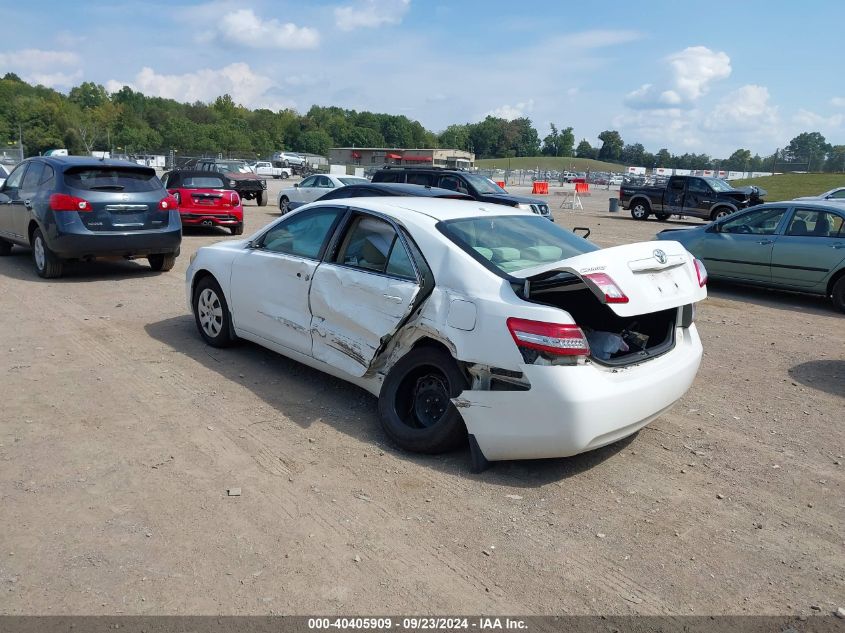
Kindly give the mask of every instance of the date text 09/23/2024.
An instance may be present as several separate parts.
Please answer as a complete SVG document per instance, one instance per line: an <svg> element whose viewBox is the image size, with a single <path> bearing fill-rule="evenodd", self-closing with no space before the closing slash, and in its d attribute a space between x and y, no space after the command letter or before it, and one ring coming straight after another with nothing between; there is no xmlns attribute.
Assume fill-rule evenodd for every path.
<svg viewBox="0 0 845 633"><path fill-rule="evenodd" d="M419 616L415 617L392 618L386 617L360 617L308 618L308 630L321 630L336 629L382 631L393 630L409 630L413 631L424 630L526 630L527 626L524 620L516 618L484 617L471 618L463 617L428 617Z"/></svg>

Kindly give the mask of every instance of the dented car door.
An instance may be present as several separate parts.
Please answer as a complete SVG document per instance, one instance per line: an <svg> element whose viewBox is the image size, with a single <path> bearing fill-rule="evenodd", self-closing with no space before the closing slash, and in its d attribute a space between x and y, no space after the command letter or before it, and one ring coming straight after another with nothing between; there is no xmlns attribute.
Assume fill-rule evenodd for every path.
<svg viewBox="0 0 845 633"><path fill-rule="evenodd" d="M364 376L378 353L407 319L420 295L418 274L404 242L393 225L383 219L366 214L359 214L353 219L341 240L336 255L329 261L324 261L315 271L310 293L312 344L315 358L354 376Z"/></svg>

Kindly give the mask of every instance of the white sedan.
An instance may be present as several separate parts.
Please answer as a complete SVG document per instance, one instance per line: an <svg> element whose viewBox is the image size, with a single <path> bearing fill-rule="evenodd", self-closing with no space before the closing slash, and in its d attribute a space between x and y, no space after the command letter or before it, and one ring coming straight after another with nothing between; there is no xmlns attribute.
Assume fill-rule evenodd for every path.
<svg viewBox="0 0 845 633"><path fill-rule="evenodd" d="M210 346L225 347L241 337L357 385L378 397L379 418L387 435L403 449L431 453L451 450L469 438L474 469L480 470L493 460L568 456L601 447L635 433L675 403L693 383L703 352L694 322L694 304L706 297L706 271L679 243L668 241L639 243L603 249L538 216L499 205L425 198L357 198L319 202L289 213L246 240L220 242L197 250L187 271L187 295L200 335Z"/></svg>
<svg viewBox="0 0 845 633"><path fill-rule="evenodd" d="M282 189L278 196L278 205L282 215L298 207L316 200L328 192L340 187L353 184L364 184L370 182L365 178L350 176L342 176L327 174L315 174L308 177L288 188Z"/></svg>
<svg viewBox="0 0 845 633"><path fill-rule="evenodd" d="M841 201L845 201L845 187L839 187L814 196L803 196L794 199L796 200L822 200Z"/></svg>

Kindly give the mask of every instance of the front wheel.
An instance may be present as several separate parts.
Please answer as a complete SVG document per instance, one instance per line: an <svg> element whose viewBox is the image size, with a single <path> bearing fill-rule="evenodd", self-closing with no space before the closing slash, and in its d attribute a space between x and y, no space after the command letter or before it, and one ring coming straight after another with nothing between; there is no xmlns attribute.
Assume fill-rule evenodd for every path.
<svg viewBox="0 0 845 633"><path fill-rule="evenodd" d="M845 313L845 276L843 276L833 285L831 296L834 307L840 311Z"/></svg>
<svg viewBox="0 0 845 633"><path fill-rule="evenodd" d="M650 208L646 203L642 202L636 202L631 208L631 216L636 220L646 220L650 214Z"/></svg>
<svg viewBox="0 0 845 633"><path fill-rule="evenodd" d="M232 345L236 340L231 331L231 322L228 306L223 292L219 285L213 277L207 276L198 282L193 294L192 304L196 325L201 336L209 345L220 348Z"/></svg>
<svg viewBox="0 0 845 633"><path fill-rule="evenodd" d="M268 193L265 189L259 194L258 201L258 206L266 206L268 202Z"/></svg>
<svg viewBox="0 0 845 633"><path fill-rule="evenodd" d="M378 406L380 421L385 432L392 441L405 450L424 453L439 453L455 449L466 440L466 429L458 410L450 400L459 395L468 385L466 378L453 358L445 351L429 347L423 347L411 351L397 362L387 375L380 392Z"/></svg>
<svg viewBox="0 0 845 633"><path fill-rule="evenodd" d="M158 271L165 272L169 271L174 267L176 259L176 254L157 254L148 256L148 260L150 267L153 271Z"/></svg>
<svg viewBox="0 0 845 633"><path fill-rule="evenodd" d="M63 262L47 245L42 232L40 228L36 228L33 234L32 245L33 259L37 274L43 278L56 278L61 276L63 271Z"/></svg>
<svg viewBox="0 0 845 633"><path fill-rule="evenodd" d="M290 209L289 200L285 195L280 198L279 204L280 214L285 215Z"/></svg>
<svg viewBox="0 0 845 633"><path fill-rule="evenodd" d="M727 216L731 214L732 210L728 208L723 207L717 209L712 212L711 219L714 221L718 220Z"/></svg>

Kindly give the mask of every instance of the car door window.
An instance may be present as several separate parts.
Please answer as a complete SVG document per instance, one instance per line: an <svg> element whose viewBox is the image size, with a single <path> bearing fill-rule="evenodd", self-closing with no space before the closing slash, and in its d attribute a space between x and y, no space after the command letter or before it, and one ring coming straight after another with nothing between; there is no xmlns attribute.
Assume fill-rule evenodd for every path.
<svg viewBox="0 0 845 633"><path fill-rule="evenodd" d="M465 184L458 178L454 176L441 176L439 187L462 193L469 194L468 190Z"/></svg>
<svg viewBox="0 0 845 633"><path fill-rule="evenodd" d="M408 173L407 176L406 181L408 184L412 184L424 186L432 186L433 182L433 178L432 174L426 173Z"/></svg>
<svg viewBox="0 0 845 633"><path fill-rule="evenodd" d="M324 176L319 176L317 182L317 187L322 188L334 188L334 184L328 177Z"/></svg>
<svg viewBox="0 0 845 633"><path fill-rule="evenodd" d="M17 193L19 188L28 164L21 164L14 170L12 172L6 180L3 187L3 193L13 199L17 198Z"/></svg>
<svg viewBox="0 0 845 633"><path fill-rule="evenodd" d="M795 212L787 230L785 235L794 236L825 237L834 237L839 234L842 226L842 218L835 214L823 211L798 208Z"/></svg>
<svg viewBox="0 0 845 633"><path fill-rule="evenodd" d="M675 193L683 193L685 185L684 179L674 179L670 180L670 190Z"/></svg>
<svg viewBox="0 0 845 633"><path fill-rule="evenodd" d="M415 272L408 253L391 224L381 219L366 215L359 215L353 221L343 240L336 259L337 263L371 272L382 273L395 277L414 280Z"/></svg>
<svg viewBox="0 0 845 633"><path fill-rule="evenodd" d="M20 191L29 193L36 191L43 172L43 163L36 161L31 163L24 177L20 187Z"/></svg>
<svg viewBox="0 0 845 633"><path fill-rule="evenodd" d="M748 234L761 235L774 235L786 211L786 208L770 208L768 209L758 209L732 218L721 225L720 229L722 233Z"/></svg>
<svg viewBox="0 0 845 633"><path fill-rule="evenodd" d="M693 179L689 180L688 186L688 190L690 193L701 194L706 194L711 192L710 187L703 181L699 179Z"/></svg>
<svg viewBox="0 0 845 633"><path fill-rule="evenodd" d="M54 178L55 174L53 168L50 166L45 164L43 170L41 178L39 182L39 188L52 188Z"/></svg>
<svg viewBox="0 0 845 633"><path fill-rule="evenodd" d="M298 213L277 223L261 237L260 248L266 251L298 256L313 259L320 259L326 243L343 209L332 207L322 207Z"/></svg>
<svg viewBox="0 0 845 633"><path fill-rule="evenodd" d="M841 189L828 196L829 199L845 199L845 189Z"/></svg>
<svg viewBox="0 0 845 633"><path fill-rule="evenodd" d="M318 177L316 176L312 176L303 180L300 184L300 188L308 188L315 187Z"/></svg>

